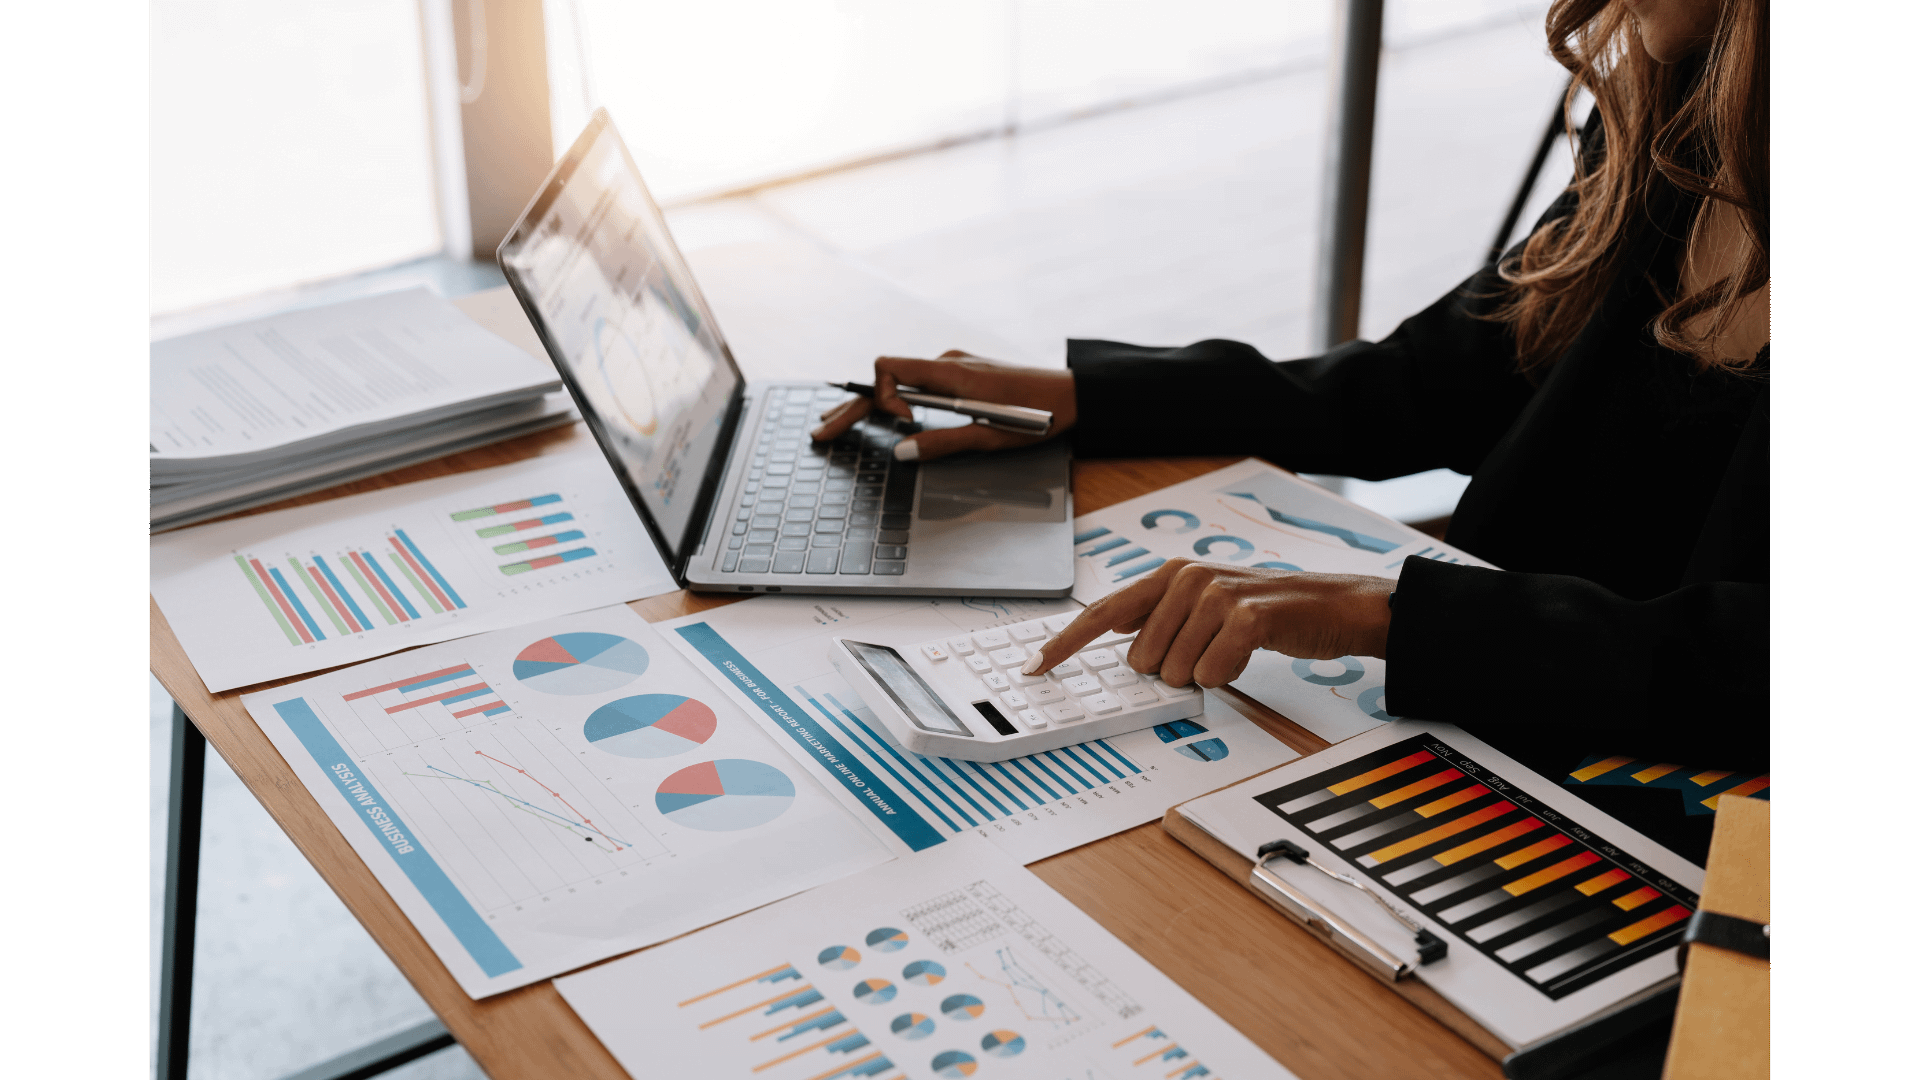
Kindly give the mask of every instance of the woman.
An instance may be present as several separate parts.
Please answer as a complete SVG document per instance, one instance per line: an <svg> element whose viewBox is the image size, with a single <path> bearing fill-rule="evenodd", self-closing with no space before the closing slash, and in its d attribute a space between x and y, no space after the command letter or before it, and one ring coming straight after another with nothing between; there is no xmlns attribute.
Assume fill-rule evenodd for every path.
<svg viewBox="0 0 1920 1080"><path fill-rule="evenodd" d="M1237 677L1257 647L1313 659L1363 654L1387 659L1386 706L1397 714L1458 723L1551 775L1596 752L1739 770L1767 768L1767 373L1768 367L1767 0L1556 0L1546 20L1551 51L1596 98L1574 181L1523 243L1378 342L1352 341L1321 357L1274 364L1243 343L1215 340L1172 350L1073 340L1066 372L1011 368L951 353L937 361L878 359L876 406L905 417L897 385L1049 409L1082 456L1253 453L1292 469L1379 479L1445 466L1474 476L1451 521L1447 540L1503 568L1496 571L1410 558L1399 581L1171 561L1136 584L1089 607L1031 666L1045 671L1105 629L1139 630L1129 662L1172 683L1217 686ZM1031 441L979 426L923 433L895 450L910 460ZM816 438L833 438L869 410L860 399L826 415Z"/></svg>

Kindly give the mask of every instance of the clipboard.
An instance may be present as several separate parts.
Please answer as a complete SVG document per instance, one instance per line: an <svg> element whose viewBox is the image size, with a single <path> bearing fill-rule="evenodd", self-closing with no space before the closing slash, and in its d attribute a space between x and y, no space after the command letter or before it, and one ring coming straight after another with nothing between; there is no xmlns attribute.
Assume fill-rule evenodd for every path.
<svg viewBox="0 0 1920 1080"><path fill-rule="evenodd" d="M1338 930L1333 924L1304 921L1252 884L1254 864L1183 817L1177 804L1168 810L1160 823L1164 830L1234 880L1241 883L1289 918L1302 924L1338 951L1351 958L1354 953L1334 942ZM1397 978L1382 973L1388 961L1360 964L1361 968L1492 1058L1502 1059L1515 1050L1489 1032L1418 978L1417 971Z"/></svg>
<svg viewBox="0 0 1920 1080"><path fill-rule="evenodd" d="M1671 959L1700 884L1698 867L1676 882L1683 861L1609 819L1585 824L1584 807L1492 749L1447 726L1404 722L1351 743L1333 762L1317 754L1228 788L1248 789L1245 800L1207 796L1171 808L1161 822L1167 832L1388 987L1500 1062L1513 1080L1558 1080L1589 1071L1598 1057L1632 1059L1657 1076L1681 983ZM1480 1006L1450 999L1497 962L1542 994L1512 1019L1539 1032L1516 1044L1466 1010ZM1638 963L1643 974L1611 997L1542 1028L1543 1009ZM1668 958L1665 975L1643 965L1663 951ZM1448 943L1468 968L1445 960ZM1259 863L1240 852L1258 848Z"/></svg>

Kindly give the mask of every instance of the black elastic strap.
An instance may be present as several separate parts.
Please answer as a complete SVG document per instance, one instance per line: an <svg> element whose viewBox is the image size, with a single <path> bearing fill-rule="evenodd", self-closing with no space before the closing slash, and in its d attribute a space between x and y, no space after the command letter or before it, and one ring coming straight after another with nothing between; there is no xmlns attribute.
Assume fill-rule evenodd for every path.
<svg viewBox="0 0 1920 1080"><path fill-rule="evenodd" d="M1700 910L1692 914L1682 940L1686 944L1700 943L1737 952L1763 960L1770 960L1770 924L1763 924L1724 914Z"/></svg>

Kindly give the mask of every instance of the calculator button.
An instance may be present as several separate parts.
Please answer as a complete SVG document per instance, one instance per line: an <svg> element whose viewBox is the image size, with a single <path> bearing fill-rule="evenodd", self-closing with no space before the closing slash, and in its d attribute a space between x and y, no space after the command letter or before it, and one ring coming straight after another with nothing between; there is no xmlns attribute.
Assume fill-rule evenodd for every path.
<svg viewBox="0 0 1920 1080"><path fill-rule="evenodd" d="M1082 696L1102 692L1103 688L1098 679L1087 675L1082 675L1063 680L1062 685L1067 692L1076 696Z"/></svg>
<svg viewBox="0 0 1920 1080"><path fill-rule="evenodd" d="M1113 667L1119 663L1119 659L1111 649L1101 648L1080 653L1080 659L1088 668L1096 670Z"/></svg>
<svg viewBox="0 0 1920 1080"><path fill-rule="evenodd" d="M1029 643L1041 640L1047 636L1047 632L1041 624L1036 621L1017 625L1008 629L1011 637L1016 643Z"/></svg>
<svg viewBox="0 0 1920 1080"><path fill-rule="evenodd" d="M1123 706L1121 699L1112 694L1103 692L1082 698L1079 703L1088 711L1097 715L1109 714L1119 711Z"/></svg>
<svg viewBox="0 0 1920 1080"><path fill-rule="evenodd" d="M948 645L954 655L969 656L976 652L972 643L968 638L957 638L949 640Z"/></svg>
<svg viewBox="0 0 1920 1080"><path fill-rule="evenodd" d="M1057 615L1049 616L1041 620L1042 624L1049 633L1056 634L1060 632L1073 621L1078 613L1063 613Z"/></svg>
<svg viewBox="0 0 1920 1080"><path fill-rule="evenodd" d="M1098 676L1108 688L1115 688L1134 685L1139 683L1139 675L1124 667L1115 667L1101 671Z"/></svg>
<svg viewBox="0 0 1920 1080"><path fill-rule="evenodd" d="M992 665L985 657L976 654L965 657L965 662L969 669L977 673L984 674L992 672Z"/></svg>
<svg viewBox="0 0 1920 1080"><path fill-rule="evenodd" d="M1071 701L1047 706L1042 710L1049 719L1056 723L1069 722L1084 718L1085 714L1079 706Z"/></svg>
<svg viewBox="0 0 1920 1080"><path fill-rule="evenodd" d="M1155 679L1153 687L1164 700L1179 700L1191 697L1198 691L1193 685L1175 687Z"/></svg>
<svg viewBox="0 0 1920 1080"><path fill-rule="evenodd" d="M1008 690L999 695L1001 701L1010 709L1018 710L1027 707L1029 703L1027 697L1018 691Z"/></svg>
<svg viewBox="0 0 1920 1080"><path fill-rule="evenodd" d="M1012 668L1017 669L1026 663L1028 656L1027 652L1019 646L1009 646L989 653L989 658L996 668Z"/></svg>
<svg viewBox="0 0 1920 1080"><path fill-rule="evenodd" d="M1059 678L1064 679L1085 674L1085 669L1078 659L1070 657L1051 668L1050 673Z"/></svg>
<svg viewBox="0 0 1920 1080"><path fill-rule="evenodd" d="M984 650L992 650L1006 648L1012 644L1010 637L1002 630L985 630L972 635L973 642Z"/></svg>
<svg viewBox="0 0 1920 1080"><path fill-rule="evenodd" d="M982 676L982 682L990 689L996 692L1004 691L1010 689L1010 684L1004 675L994 672L989 672Z"/></svg>
<svg viewBox="0 0 1920 1080"><path fill-rule="evenodd" d="M1046 727L1047 721L1039 712L1033 709L1021 709L1014 714L1019 725L1029 731L1040 730Z"/></svg>
<svg viewBox="0 0 1920 1080"><path fill-rule="evenodd" d="M1004 673L1009 680L1016 686L1028 686L1047 682L1048 678L1044 675L1027 675L1016 669L1008 669Z"/></svg>
<svg viewBox="0 0 1920 1080"><path fill-rule="evenodd" d="M936 662L943 661L949 658L949 654L938 643L928 643L920 647L928 660Z"/></svg>
<svg viewBox="0 0 1920 1080"><path fill-rule="evenodd" d="M1030 701L1039 705L1051 704L1068 700L1068 693L1057 684L1049 683L1042 684L1029 687L1025 691Z"/></svg>
<svg viewBox="0 0 1920 1080"><path fill-rule="evenodd" d="M1136 707L1156 704L1159 700L1158 696L1152 688L1145 685L1138 684L1122 687L1118 692L1119 696L1127 705Z"/></svg>

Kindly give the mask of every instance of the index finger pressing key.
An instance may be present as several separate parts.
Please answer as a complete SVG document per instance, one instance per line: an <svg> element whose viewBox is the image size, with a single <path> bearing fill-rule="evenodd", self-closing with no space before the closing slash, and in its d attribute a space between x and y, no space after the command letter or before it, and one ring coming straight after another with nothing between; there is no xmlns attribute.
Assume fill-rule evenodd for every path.
<svg viewBox="0 0 1920 1080"><path fill-rule="evenodd" d="M1093 603L1056 636L1048 641L1022 668L1022 674L1038 674L1051 668L1077 652L1105 632L1138 620L1156 607L1165 594L1174 573L1192 560L1175 558L1134 584Z"/></svg>

